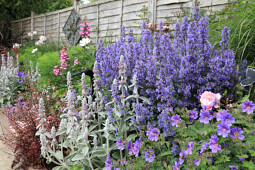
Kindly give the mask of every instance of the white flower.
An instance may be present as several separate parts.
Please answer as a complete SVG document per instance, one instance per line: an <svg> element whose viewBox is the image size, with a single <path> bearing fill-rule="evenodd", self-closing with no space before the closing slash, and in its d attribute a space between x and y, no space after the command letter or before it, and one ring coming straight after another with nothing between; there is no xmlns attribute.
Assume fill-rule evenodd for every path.
<svg viewBox="0 0 255 170"><path fill-rule="evenodd" d="M32 53L34 53L39 49L36 48L32 50Z"/></svg>
<svg viewBox="0 0 255 170"><path fill-rule="evenodd" d="M36 46L41 45L43 44L43 41L40 40L36 42L35 41L35 45L38 45Z"/></svg>
<svg viewBox="0 0 255 170"><path fill-rule="evenodd" d="M90 41L90 39L88 38L83 38L80 42L80 46L84 46L88 44Z"/></svg>
<svg viewBox="0 0 255 170"><path fill-rule="evenodd" d="M37 31L33 31L32 34L36 35L38 32Z"/></svg>
<svg viewBox="0 0 255 170"><path fill-rule="evenodd" d="M47 40L47 37L43 36L40 36L40 41L41 41L43 42Z"/></svg>
<svg viewBox="0 0 255 170"><path fill-rule="evenodd" d="M34 36L33 35L33 33L29 32L28 35L30 37Z"/></svg>
<svg viewBox="0 0 255 170"><path fill-rule="evenodd" d="M15 43L13 46L13 48L17 47L15 48L20 48L21 44Z"/></svg>

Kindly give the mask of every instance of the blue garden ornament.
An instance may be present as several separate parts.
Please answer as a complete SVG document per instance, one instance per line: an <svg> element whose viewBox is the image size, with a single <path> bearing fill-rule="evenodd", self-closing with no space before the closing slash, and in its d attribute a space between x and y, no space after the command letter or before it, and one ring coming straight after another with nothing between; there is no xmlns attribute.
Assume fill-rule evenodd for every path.
<svg viewBox="0 0 255 170"><path fill-rule="evenodd" d="M240 86L248 86L254 83L255 81L255 70L251 68L248 68L246 71L246 79L242 80L240 84L242 85Z"/></svg>

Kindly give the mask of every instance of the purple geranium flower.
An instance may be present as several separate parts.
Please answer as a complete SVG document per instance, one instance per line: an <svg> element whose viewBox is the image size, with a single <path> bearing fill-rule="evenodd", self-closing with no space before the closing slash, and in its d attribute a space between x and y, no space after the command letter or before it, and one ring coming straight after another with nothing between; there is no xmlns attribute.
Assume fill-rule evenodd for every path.
<svg viewBox="0 0 255 170"><path fill-rule="evenodd" d="M194 144L194 142L189 142L188 146L187 144L187 148L188 148L185 152L186 155L190 154L191 155L193 150Z"/></svg>
<svg viewBox="0 0 255 170"><path fill-rule="evenodd" d="M133 152L136 158L137 156L138 158L139 150L139 144L134 144L134 147Z"/></svg>
<svg viewBox="0 0 255 170"><path fill-rule="evenodd" d="M29 73L24 73L23 77L28 77L29 75Z"/></svg>
<svg viewBox="0 0 255 170"><path fill-rule="evenodd" d="M248 101L243 102L242 106L244 107L241 108L242 112L247 112L249 114L253 113L253 109L255 109L255 104L253 104L253 102L248 100Z"/></svg>
<svg viewBox="0 0 255 170"><path fill-rule="evenodd" d="M205 143L204 145L203 143L200 153L202 153L207 149L208 143Z"/></svg>
<svg viewBox="0 0 255 170"><path fill-rule="evenodd" d="M129 150L129 154L132 155L134 147L134 143L133 145L132 140L130 140L127 147L127 150Z"/></svg>
<svg viewBox="0 0 255 170"><path fill-rule="evenodd" d="M117 148L121 150L124 150L124 146L125 140L122 140L121 137L118 141L117 139L116 145L117 143ZM131 142L132 142L132 141L131 140Z"/></svg>
<svg viewBox="0 0 255 170"><path fill-rule="evenodd" d="M209 143L209 147L212 151L212 153L217 153L218 150L221 151L221 146L216 142L218 142L218 138L215 134L214 136L212 136Z"/></svg>
<svg viewBox="0 0 255 170"><path fill-rule="evenodd" d="M228 167L232 170L238 170L238 166L229 165L231 166Z"/></svg>
<svg viewBox="0 0 255 170"><path fill-rule="evenodd" d="M243 140L245 137L246 136L240 134L243 134L243 130L241 128L237 129L237 127L232 128L232 132L231 130L230 136L233 140L234 141L238 139L239 137L239 140Z"/></svg>
<svg viewBox="0 0 255 170"><path fill-rule="evenodd" d="M140 148L142 146L144 142L143 142L141 138L140 138L134 142L136 143L134 144L138 144Z"/></svg>
<svg viewBox="0 0 255 170"><path fill-rule="evenodd" d="M171 125L174 126L178 127L179 125L178 124L182 122L182 121L179 115L174 115L176 116L172 116L171 119Z"/></svg>
<svg viewBox="0 0 255 170"><path fill-rule="evenodd" d="M210 114L210 111L202 110L201 110L200 114L200 118L199 119L201 123L208 124L211 119L213 119L214 116Z"/></svg>
<svg viewBox="0 0 255 170"><path fill-rule="evenodd" d="M180 155L179 161L179 163L181 166L184 162L185 158L185 150L184 149L180 152L179 157Z"/></svg>
<svg viewBox="0 0 255 170"><path fill-rule="evenodd" d="M198 165L199 167L201 159L197 159L199 160L195 160L194 163L197 167Z"/></svg>
<svg viewBox="0 0 255 170"><path fill-rule="evenodd" d="M111 170L112 169L113 163L112 163L110 158L110 154L109 153L107 159L105 163L105 167L107 170Z"/></svg>
<svg viewBox="0 0 255 170"><path fill-rule="evenodd" d="M228 133L230 133L230 127L228 125L221 123L223 124L218 124L217 128L220 130L217 130L217 132L219 136L223 136L224 138L228 137Z"/></svg>
<svg viewBox="0 0 255 170"><path fill-rule="evenodd" d="M217 118L216 116L217 120L217 121L221 121L223 116L227 114L228 114L227 110L221 110L223 111L219 111L217 114Z"/></svg>
<svg viewBox="0 0 255 170"><path fill-rule="evenodd" d="M150 130L146 132L146 136L147 135L149 140L153 141L157 141L158 139L159 133L159 129L155 128L151 129L151 128L148 129Z"/></svg>
<svg viewBox="0 0 255 170"><path fill-rule="evenodd" d="M239 160L243 162L244 160L245 162L245 158L243 158L239 157Z"/></svg>
<svg viewBox="0 0 255 170"><path fill-rule="evenodd" d="M23 83L23 79L18 79L19 84L20 83Z"/></svg>
<svg viewBox="0 0 255 170"><path fill-rule="evenodd" d="M175 161L175 166L171 167L174 169L172 170L180 170L179 165L181 164L179 162Z"/></svg>
<svg viewBox="0 0 255 170"><path fill-rule="evenodd" d="M191 121L195 119L197 119L198 115L198 112L194 110L192 110L190 111L189 120Z"/></svg>
<svg viewBox="0 0 255 170"><path fill-rule="evenodd" d="M228 113L224 115L223 115L221 120L223 124L225 124L230 127L231 126L233 126L231 125L235 122L235 118L231 116L233 115L229 113Z"/></svg>
<svg viewBox="0 0 255 170"><path fill-rule="evenodd" d="M18 77L23 77L24 76L24 72L18 72Z"/></svg>
<svg viewBox="0 0 255 170"><path fill-rule="evenodd" d="M155 156L153 149L149 151L146 151L145 154L145 160L151 163L151 161L152 163Z"/></svg>

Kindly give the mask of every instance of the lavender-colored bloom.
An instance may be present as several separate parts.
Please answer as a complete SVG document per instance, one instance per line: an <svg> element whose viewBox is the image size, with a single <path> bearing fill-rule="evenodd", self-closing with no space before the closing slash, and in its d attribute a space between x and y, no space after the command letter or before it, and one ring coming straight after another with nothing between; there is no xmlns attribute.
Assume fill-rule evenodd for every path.
<svg viewBox="0 0 255 170"><path fill-rule="evenodd" d="M19 84L20 83L23 83L23 79L18 79Z"/></svg>
<svg viewBox="0 0 255 170"><path fill-rule="evenodd" d="M193 150L194 144L194 142L189 142L188 146L187 144L187 148L188 148L185 152L186 155L190 154L191 155Z"/></svg>
<svg viewBox="0 0 255 170"><path fill-rule="evenodd" d="M178 124L182 122L181 117L180 119L180 115L177 114L177 115L171 117L171 121L172 119L171 124L173 126L174 126L178 127L179 125Z"/></svg>
<svg viewBox="0 0 255 170"><path fill-rule="evenodd" d="M199 167L201 159L197 159L199 160L195 160L194 163L197 167L198 165Z"/></svg>
<svg viewBox="0 0 255 170"><path fill-rule="evenodd" d="M134 148L134 143L133 145L132 140L130 140L127 147L127 150L129 150L129 154L132 155Z"/></svg>
<svg viewBox="0 0 255 170"><path fill-rule="evenodd" d="M243 111L241 112L247 112L249 114L253 113L253 111L255 108L255 104L253 104L253 102L248 100L248 101L243 102L241 110Z"/></svg>
<svg viewBox="0 0 255 170"><path fill-rule="evenodd" d="M180 166L179 168L180 163L176 161L175 162L175 166L172 166L173 170L180 170Z"/></svg>
<svg viewBox="0 0 255 170"><path fill-rule="evenodd" d="M147 135L149 140L153 141L157 141L158 139L159 133L159 129L155 128L151 129L150 127L149 131L146 132L146 136Z"/></svg>
<svg viewBox="0 0 255 170"><path fill-rule="evenodd" d="M218 143L218 138L215 134L213 137L212 135L209 143L209 147L212 151L212 153L217 153L218 150L221 151L221 147Z"/></svg>
<svg viewBox="0 0 255 170"><path fill-rule="evenodd" d="M182 165L184 163L185 157L185 150L182 150L179 155L180 156L179 160L179 164Z"/></svg>
<svg viewBox="0 0 255 170"><path fill-rule="evenodd" d="M125 140L122 140L121 137L118 141L117 139L116 145L117 143L117 148L121 150L124 150L124 146ZM132 142L132 141L131 140L131 142Z"/></svg>
<svg viewBox="0 0 255 170"><path fill-rule="evenodd" d="M145 157L144 157L146 161L150 162L150 163L154 161L152 160L156 157L155 156L153 149L149 151L146 151L145 153Z"/></svg>
<svg viewBox="0 0 255 170"><path fill-rule="evenodd" d="M230 127L227 125L222 123L221 125L221 123L217 125L217 128L220 130L217 130L217 132L219 136L223 136L224 138L228 137L228 133L230 133Z"/></svg>
<svg viewBox="0 0 255 170"><path fill-rule="evenodd" d="M134 144L134 147L133 152L136 158L137 156L138 158L139 150L139 144Z"/></svg>
<svg viewBox="0 0 255 170"><path fill-rule="evenodd" d="M243 158L239 157L239 160L243 162L244 160L245 162L245 158Z"/></svg>
<svg viewBox="0 0 255 170"><path fill-rule="evenodd" d="M111 170L113 165L113 164L110 158L110 154L109 153L107 159L105 163L105 167L107 170Z"/></svg>
<svg viewBox="0 0 255 170"><path fill-rule="evenodd" d="M194 110L191 110L190 112L189 119L190 121L196 119L197 119L198 116L198 112Z"/></svg>
<svg viewBox="0 0 255 170"><path fill-rule="evenodd" d="M24 76L24 72L18 72L18 77L23 77Z"/></svg>
<svg viewBox="0 0 255 170"><path fill-rule="evenodd" d="M208 143L205 143L204 145L203 143L200 153L202 153L207 149Z"/></svg>
<svg viewBox="0 0 255 170"><path fill-rule="evenodd" d="M197 21L199 20L200 11L200 7L195 7L193 15L193 19Z"/></svg>
<svg viewBox="0 0 255 170"><path fill-rule="evenodd" d="M135 141L135 143L136 145L137 143L140 148L143 144L144 143L140 137L139 139Z"/></svg>
<svg viewBox="0 0 255 170"><path fill-rule="evenodd" d="M224 115L223 115L221 120L223 124L225 124L230 127L231 126L233 126L231 125L235 122L235 118L231 116L233 115L229 113L228 113Z"/></svg>
<svg viewBox="0 0 255 170"><path fill-rule="evenodd" d="M208 124L211 119L213 119L213 117L210 113L210 111L202 110L201 110L200 114L200 118L199 119L201 123Z"/></svg>
<svg viewBox="0 0 255 170"><path fill-rule="evenodd" d="M28 77L29 75L29 73L24 73L23 77Z"/></svg>
<svg viewBox="0 0 255 170"><path fill-rule="evenodd" d="M229 114L227 111L228 110L223 110L218 112L216 117L217 119L217 121L222 121L224 115Z"/></svg>
<svg viewBox="0 0 255 170"><path fill-rule="evenodd" d="M223 146L224 144L224 147L228 148L227 142L224 142Z"/></svg>
<svg viewBox="0 0 255 170"><path fill-rule="evenodd" d="M242 140L246 137L245 136L240 134L243 134L243 130L241 128L237 129L237 127L233 127L235 128L232 128L232 130L230 134L230 136L233 140L234 141L238 139L241 140Z"/></svg>
<svg viewBox="0 0 255 170"><path fill-rule="evenodd" d="M232 170L238 170L238 166L229 165L229 168Z"/></svg>
<svg viewBox="0 0 255 170"><path fill-rule="evenodd" d="M118 130L118 128L115 128L116 136L118 136L119 135Z"/></svg>

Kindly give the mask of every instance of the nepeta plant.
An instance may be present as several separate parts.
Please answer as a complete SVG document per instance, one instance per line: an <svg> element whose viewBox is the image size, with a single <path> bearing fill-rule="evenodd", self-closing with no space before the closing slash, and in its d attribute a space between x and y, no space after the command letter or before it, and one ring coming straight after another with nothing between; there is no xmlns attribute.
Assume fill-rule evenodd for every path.
<svg viewBox="0 0 255 170"><path fill-rule="evenodd" d="M67 107L61 117L59 129L53 128L51 132L47 132L45 129L45 120L43 100L40 100L39 116L40 122L38 129L37 135L40 135L42 156L50 162L60 165L55 168L65 168L70 169L72 165L77 165L93 169L107 167L105 168L112 166L111 162L116 162L116 160L123 160L127 152L116 149L121 146L117 146L116 141L122 142L120 139L131 140L136 137L136 129L132 119L133 118L138 121L139 117L136 113L136 104L142 101L146 103L150 101L148 99L143 97L138 94L138 87L136 79L134 75L132 86L128 86L127 82L126 67L124 57L122 56L119 63L120 75L119 79L114 79L112 86L111 97L111 101L105 104L103 100L103 95L99 87L100 80L98 66L97 62L95 62L93 70L94 74L94 97L88 95L85 79L85 74L82 75L82 106L80 112L75 107L72 89L73 90L70 71L67 75L67 82L68 90L66 98L67 100ZM133 90L132 96L125 93L128 89ZM120 100L116 99L116 95L120 94ZM135 152L136 156L139 152L139 146ZM130 99L137 102L129 103ZM106 161L107 154L108 156Z"/></svg>
<svg viewBox="0 0 255 170"><path fill-rule="evenodd" d="M101 79L99 83L104 89L111 90L111 85L114 79L119 77L118 64L120 60L120 56L124 55L127 73L127 82L131 82L132 75L136 75L139 88L140 94L149 98L153 105L158 106L154 112L160 112L158 119L158 124L165 129L166 136L174 134L168 125L171 121L169 111L172 107L197 107L198 103L195 102L206 89L215 92L224 93L226 89L230 89L237 80L238 71L236 69L234 52L227 48L230 33L227 27L223 29L222 34L221 49L216 49L209 41L208 17L200 17L198 6L195 10L193 19L189 20L188 17L184 17L182 23L177 23L173 40L169 33L157 32L153 35L144 22L142 28L142 35L138 40L134 37L132 29L127 36L123 27L123 33L119 40L113 44L108 44L106 48L102 40L97 47L97 55L96 59L98 63L99 73ZM163 24L161 21L159 25L159 30L163 29ZM147 112L153 112L151 108L147 106ZM147 114L148 118L153 114ZM116 99L121 100L117 95Z"/></svg>

